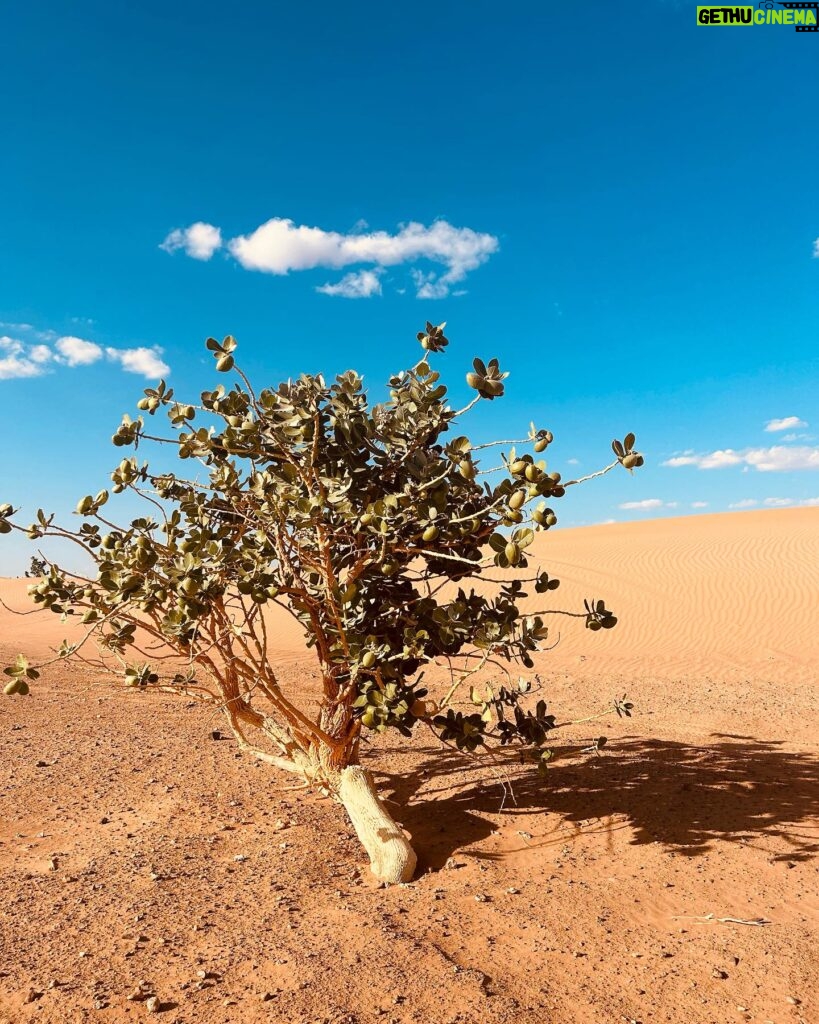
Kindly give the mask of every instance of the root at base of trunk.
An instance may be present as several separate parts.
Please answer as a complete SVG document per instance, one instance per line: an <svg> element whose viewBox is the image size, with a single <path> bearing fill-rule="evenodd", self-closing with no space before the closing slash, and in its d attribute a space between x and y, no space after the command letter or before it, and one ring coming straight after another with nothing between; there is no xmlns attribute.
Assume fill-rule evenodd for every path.
<svg viewBox="0 0 819 1024"><path fill-rule="evenodd" d="M348 814L360 840L370 858L373 873L379 880L391 883L408 882L412 877L416 867L417 859L412 847L400 827L390 816L378 796L369 772L355 764L342 769L337 794Z"/></svg>

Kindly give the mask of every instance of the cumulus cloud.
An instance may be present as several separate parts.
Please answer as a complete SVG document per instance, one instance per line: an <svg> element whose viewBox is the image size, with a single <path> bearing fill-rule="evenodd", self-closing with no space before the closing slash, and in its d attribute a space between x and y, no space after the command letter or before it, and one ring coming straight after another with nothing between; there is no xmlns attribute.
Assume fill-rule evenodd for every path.
<svg viewBox="0 0 819 1024"><path fill-rule="evenodd" d="M4 379L27 378L39 376L43 372L42 367L28 356L22 343L8 336L0 336L0 380Z"/></svg>
<svg viewBox="0 0 819 1024"><path fill-rule="evenodd" d="M778 472L798 470L819 470L819 447L799 446L786 447L781 445L769 448L752 449L744 455L745 462L750 466L764 472Z"/></svg>
<svg viewBox="0 0 819 1024"><path fill-rule="evenodd" d="M750 467L762 472L778 472L819 469L819 447L779 445L765 448L751 448L740 451L729 449L702 454L687 454L670 458L661 464L667 467L675 468L690 466L705 470L741 465L746 468Z"/></svg>
<svg viewBox="0 0 819 1024"><path fill-rule="evenodd" d="M183 249L188 256L203 261L209 260L222 245L222 236L219 228L201 221L192 224L188 227L183 229L176 229L170 232L160 246L164 251L172 253Z"/></svg>
<svg viewBox="0 0 819 1024"><path fill-rule="evenodd" d="M691 503L691 507L697 509L708 507L709 503L705 501L696 501Z"/></svg>
<svg viewBox="0 0 819 1024"><path fill-rule="evenodd" d="M347 298L365 298L383 293L380 279L381 269L374 270L363 270L359 272L351 272L334 284L327 283L316 288L317 292L331 296L339 296Z"/></svg>
<svg viewBox="0 0 819 1024"><path fill-rule="evenodd" d="M646 511L665 507L665 503L661 499L655 498L638 501L632 501L621 503L618 507L622 510L631 510Z"/></svg>
<svg viewBox="0 0 819 1024"><path fill-rule="evenodd" d="M41 344L32 345L28 352L28 356L34 363L41 364L47 363L53 358L53 354L51 350L47 345Z"/></svg>
<svg viewBox="0 0 819 1024"><path fill-rule="evenodd" d="M66 336L58 339L55 346L59 355L58 359L70 367L89 365L99 360L103 354L102 348L95 343L74 336Z"/></svg>
<svg viewBox="0 0 819 1024"><path fill-rule="evenodd" d="M801 506L815 507L819 506L819 497L813 497L815 498L803 499L800 503Z"/></svg>
<svg viewBox="0 0 819 1024"><path fill-rule="evenodd" d="M819 258L819 238L817 238L814 243L813 254L814 258Z"/></svg>
<svg viewBox="0 0 819 1024"><path fill-rule="evenodd" d="M729 509L747 509L755 506L759 503L754 499L743 499L734 503L728 505Z"/></svg>
<svg viewBox="0 0 819 1024"><path fill-rule="evenodd" d="M441 219L428 226L415 222L402 225L394 232L366 230L366 225L359 224L352 232L346 234L313 226L295 224L291 219L275 217L248 234L234 237L226 243L228 250L243 268L279 275L319 268L339 269L360 264L383 268L426 261L443 266L443 271L415 269L413 273L417 295L421 298L441 298L450 294L453 286L463 281L468 273L487 261L498 248L498 238L466 227L456 227ZM220 229L210 225L199 223L170 233L160 247L170 252L182 249L195 258L207 260L222 243ZM366 297L362 291L350 296L347 290L352 287L349 276L336 284L323 285L319 290L324 293L349 297ZM369 279L371 289L367 295L380 294Z"/></svg>
<svg viewBox="0 0 819 1024"><path fill-rule="evenodd" d="M155 347L138 347L131 349L124 349L106 348L106 354L109 359L119 363L126 372L135 373L153 379L165 376L170 372L170 368L160 357L162 349Z"/></svg>
<svg viewBox="0 0 819 1024"><path fill-rule="evenodd" d="M788 430L793 430L808 427L807 423L796 416L790 416L779 419L773 419L767 422L764 428L766 432L776 432Z"/></svg>
<svg viewBox="0 0 819 1024"><path fill-rule="evenodd" d="M793 499L777 497L771 497L764 499L763 504L768 507L786 507L794 504Z"/></svg>
<svg viewBox="0 0 819 1024"><path fill-rule="evenodd" d="M111 347L104 349L94 342L72 336L58 337L53 347L40 343L32 344L7 336L0 336L0 379L28 378L41 376L58 366L72 368L90 366L107 356L108 360L119 364L123 370L150 378L165 376L170 372L169 366L161 359L162 349L155 347L140 347L121 349Z"/></svg>

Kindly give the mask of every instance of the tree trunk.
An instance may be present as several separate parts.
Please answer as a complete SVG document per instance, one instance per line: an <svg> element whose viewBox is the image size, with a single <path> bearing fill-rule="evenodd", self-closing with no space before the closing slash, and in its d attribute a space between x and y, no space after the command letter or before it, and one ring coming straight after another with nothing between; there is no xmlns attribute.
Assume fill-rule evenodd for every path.
<svg viewBox="0 0 819 1024"><path fill-rule="evenodd" d="M378 796L370 773L356 764L341 769L337 793L351 820L356 832L370 859L372 872L380 880L391 884L410 881L416 868L417 858L408 840L398 824L392 819Z"/></svg>

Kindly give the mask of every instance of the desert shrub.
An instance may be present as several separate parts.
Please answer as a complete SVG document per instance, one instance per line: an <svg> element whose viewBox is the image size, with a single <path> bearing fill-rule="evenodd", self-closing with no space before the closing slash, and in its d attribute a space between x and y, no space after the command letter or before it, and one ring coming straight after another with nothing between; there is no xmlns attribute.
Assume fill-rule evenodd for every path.
<svg viewBox="0 0 819 1024"><path fill-rule="evenodd" d="M476 444L454 430L475 403L501 398L506 376L496 361L476 360L466 380L476 395L463 409L454 410L430 361L448 345L443 326L429 325L417 336L426 354L414 367L389 378L389 398L371 405L360 376L350 370L329 383L316 374L256 392L234 361L235 339L207 340L218 371L235 376L235 383L204 392L195 404L179 399L163 380L143 393L136 420L125 415L112 444L128 450L111 475L111 492L132 492L143 500L145 513L121 526L108 519L109 489L81 498L75 513L84 521L77 529L63 528L41 510L28 528L15 523L12 505L0 505L0 534L20 529L31 538L65 537L81 547L94 567L87 577L70 571L41 555L35 565L43 576L28 588L33 602L55 614L79 616L86 629L77 642L64 642L54 659L89 659L118 669L129 687L176 691L220 708L242 750L330 792L344 804L380 878L396 882L412 876L416 854L377 796L370 773L359 764L362 740L391 729L409 740L421 725L465 753L517 749L541 767L549 760L556 722L543 699L530 696L531 681L511 676L508 665L532 670L532 657L548 639L548 616L574 613L592 630L612 628L617 620L600 599L568 613L549 607L523 616L519 605L530 587L547 602L560 582L529 562L534 535L557 524L553 506L577 480L565 481L540 458L553 440L550 431L532 426L524 439ZM279 605L296 620L316 658L322 684L316 711L309 692L284 692L271 659L266 606ZM41 669L21 655L6 671L6 694L25 694ZM148 444L172 446L187 471L153 471L140 455ZM621 465L630 471L643 463L632 433L613 443L614 460L592 478ZM433 696L423 685L425 667L443 665L449 683ZM161 411L170 420L171 437L158 436L150 422ZM621 701L613 709L626 714L631 706Z"/></svg>

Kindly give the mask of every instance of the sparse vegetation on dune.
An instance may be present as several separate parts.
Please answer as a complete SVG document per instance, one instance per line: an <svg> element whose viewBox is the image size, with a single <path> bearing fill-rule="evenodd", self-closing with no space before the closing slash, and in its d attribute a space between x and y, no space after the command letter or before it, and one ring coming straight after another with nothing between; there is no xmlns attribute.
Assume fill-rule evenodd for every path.
<svg viewBox="0 0 819 1024"><path fill-rule="evenodd" d="M572 612L552 608L549 599L559 582L526 558L534 534L557 523L551 504L582 479L565 481L541 459L553 437L533 425L524 439L474 444L453 428L476 403L502 397L506 375L495 361L476 360L466 380L476 397L456 411L429 360L447 347L444 326L429 325L417 336L426 354L413 368L389 378L389 398L371 406L359 375L350 370L328 385L321 376L305 376L256 393L234 361L235 340L207 340L219 372L238 374L237 384L204 392L198 404L181 401L162 381L137 403L148 417L165 410L174 432L169 438L155 434L145 417L125 418L112 439L116 447L136 449L112 472L113 492L131 491L145 501L145 514L120 527L108 519L108 490L84 497L76 508L84 523L75 531L60 526L41 510L29 528L15 522L12 505L0 506L0 532L23 530L32 539L60 536L80 545L95 565L87 578L46 559L29 591L35 603L53 613L80 616L87 629L80 640L62 646L56 658L84 660L121 671L128 686L177 691L221 708L242 750L331 793L344 804L378 878L392 882L409 880L417 862L409 840L387 811L359 757L366 733L392 729L409 739L420 726L464 752L515 752L543 769L552 755L551 736L559 724L529 680L510 675L510 667L533 668L532 655L547 643L549 615L575 615L591 630L610 629L617 620L600 599ZM322 685L318 710L282 688L270 658L265 605L280 605L297 620L320 665ZM174 446L191 473L153 472L139 456L147 442ZM6 694L25 694L42 667L21 656L6 670ZM642 464L633 433L613 443L614 461L584 480L622 466L630 471ZM446 665L450 684L434 701L423 685L426 665ZM529 587L545 597L543 610L523 616L518 605ZM625 699L604 713L629 714ZM469 584L481 576L480 593ZM501 683L484 681L494 671Z"/></svg>

